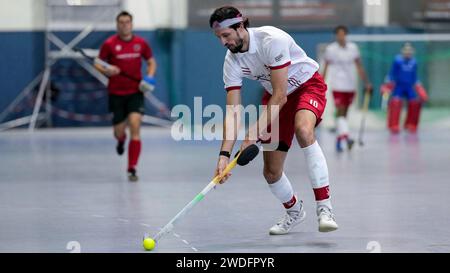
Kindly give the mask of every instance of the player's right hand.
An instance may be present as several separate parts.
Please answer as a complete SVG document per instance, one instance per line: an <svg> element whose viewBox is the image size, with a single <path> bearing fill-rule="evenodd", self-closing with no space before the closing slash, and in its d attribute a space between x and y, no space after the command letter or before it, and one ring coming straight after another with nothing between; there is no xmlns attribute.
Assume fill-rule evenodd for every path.
<svg viewBox="0 0 450 273"><path fill-rule="evenodd" d="M119 72L121 72L119 67L112 65L107 68L106 67L105 73L108 77L115 76L119 74L121 73Z"/></svg>
<svg viewBox="0 0 450 273"><path fill-rule="evenodd" d="M394 82L387 82L383 84L380 87L380 91L382 95L390 95L393 90L394 90L395 84Z"/></svg>
<svg viewBox="0 0 450 273"><path fill-rule="evenodd" d="M222 175L223 172L228 164L230 159L228 157L220 155L218 161L217 166L215 172L214 177L218 175ZM222 184L231 176L231 172L227 173L229 174L224 175L224 176L221 181L218 182L221 184Z"/></svg>

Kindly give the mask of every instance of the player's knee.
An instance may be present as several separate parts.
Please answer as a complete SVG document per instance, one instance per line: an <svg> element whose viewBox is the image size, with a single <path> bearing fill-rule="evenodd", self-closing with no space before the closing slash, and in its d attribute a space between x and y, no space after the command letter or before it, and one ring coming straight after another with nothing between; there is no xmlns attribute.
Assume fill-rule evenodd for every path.
<svg viewBox="0 0 450 273"><path fill-rule="evenodd" d="M281 178L282 174L282 170L280 168L280 170L273 168L272 168L269 166L264 166L263 174L265 178L268 183L273 183L277 181Z"/></svg>
<svg viewBox="0 0 450 273"><path fill-rule="evenodd" d="M310 145L314 143L315 139L314 132L314 127L307 123L300 123L300 124L296 126L296 135L299 142L300 146L305 147Z"/></svg>
<svg viewBox="0 0 450 273"><path fill-rule="evenodd" d="M139 132L141 124L141 123L139 119L129 119L129 127L132 134L134 133L132 132Z"/></svg>
<svg viewBox="0 0 450 273"><path fill-rule="evenodd" d="M140 122L136 121L131 121L130 120L129 125L130 130L136 131L139 130L140 126Z"/></svg>

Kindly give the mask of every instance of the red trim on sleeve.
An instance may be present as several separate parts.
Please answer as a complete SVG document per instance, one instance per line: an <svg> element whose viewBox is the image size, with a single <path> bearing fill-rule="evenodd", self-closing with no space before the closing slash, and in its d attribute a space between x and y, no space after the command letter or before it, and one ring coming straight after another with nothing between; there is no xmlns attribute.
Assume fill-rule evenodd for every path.
<svg viewBox="0 0 450 273"><path fill-rule="evenodd" d="M226 88L225 88L227 92L230 91L234 90L241 89L241 86L231 86Z"/></svg>
<svg viewBox="0 0 450 273"><path fill-rule="evenodd" d="M270 69L273 70L281 69L290 65L291 63L291 61L288 61L288 62L282 65L276 66L269 66Z"/></svg>

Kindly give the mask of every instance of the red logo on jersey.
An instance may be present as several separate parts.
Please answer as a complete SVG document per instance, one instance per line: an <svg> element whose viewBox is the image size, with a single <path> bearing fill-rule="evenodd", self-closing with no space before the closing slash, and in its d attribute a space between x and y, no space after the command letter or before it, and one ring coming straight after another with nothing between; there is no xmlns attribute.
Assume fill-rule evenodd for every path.
<svg viewBox="0 0 450 273"><path fill-rule="evenodd" d="M141 45L139 44L135 44L133 47L134 51L138 52L141 51Z"/></svg>

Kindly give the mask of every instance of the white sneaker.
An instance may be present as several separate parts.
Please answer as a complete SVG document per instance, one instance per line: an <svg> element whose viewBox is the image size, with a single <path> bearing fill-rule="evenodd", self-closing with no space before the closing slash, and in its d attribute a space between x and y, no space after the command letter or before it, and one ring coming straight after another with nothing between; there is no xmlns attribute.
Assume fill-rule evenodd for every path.
<svg viewBox="0 0 450 273"><path fill-rule="evenodd" d="M288 210L282 219L276 224L270 228L269 233L271 235L282 235L286 234L295 226L304 221L304 220L306 216L306 212L304 211L302 203L300 203L300 209L298 210Z"/></svg>
<svg viewBox="0 0 450 273"><path fill-rule="evenodd" d="M329 208L325 206L319 206L317 210L319 226L319 232L328 232L333 231L338 229L338 226L334 218L334 216Z"/></svg>

